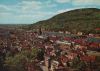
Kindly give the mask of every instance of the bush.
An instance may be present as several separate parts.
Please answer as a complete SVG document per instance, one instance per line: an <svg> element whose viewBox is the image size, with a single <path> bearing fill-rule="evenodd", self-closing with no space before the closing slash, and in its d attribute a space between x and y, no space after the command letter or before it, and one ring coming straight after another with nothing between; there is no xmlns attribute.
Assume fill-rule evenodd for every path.
<svg viewBox="0 0 100 71"><path fill-rule="evenodd" d="M7 56L5 61L5 65L8 69L10 71L26 71L27 70L26 67L27 62L32 62L30 61L34 60L37 55L37 49L36 48L32 48L32 49L31 53L29 50L24 50L20 52L14 56Z"/></svg>

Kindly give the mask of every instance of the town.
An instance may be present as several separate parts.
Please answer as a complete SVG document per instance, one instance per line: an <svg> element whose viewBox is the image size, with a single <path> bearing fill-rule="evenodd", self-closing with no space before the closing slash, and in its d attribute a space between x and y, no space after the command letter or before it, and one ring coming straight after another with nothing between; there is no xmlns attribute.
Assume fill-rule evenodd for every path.
<svg viewBox="0 0 100 71"><path fill-rule="evenodd" d="M100 0L0 0L0 71L100 71Z"/></svg>
<svg viewBox="0 0 100 71"><path fill-rule="evenodd" d="M35 30L37 31L29 30L28 31L21 29L0 29L0 70L3 71L100 71L100 34L91 34L85 35L81 33L83 32L78 32L77 34L73 34L67 31L66 32L58 31L60 32L45 31L40 30L42 29ZM15 60L14 58L15 56ZM23 56L24 55L26 56ZM20 66L21 65L23 66Z"/></svg>

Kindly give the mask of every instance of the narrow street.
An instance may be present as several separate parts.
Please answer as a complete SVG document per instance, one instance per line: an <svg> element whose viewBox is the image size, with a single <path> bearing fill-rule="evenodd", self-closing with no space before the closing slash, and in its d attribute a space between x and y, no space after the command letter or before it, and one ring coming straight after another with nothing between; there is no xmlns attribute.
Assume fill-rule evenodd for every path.
<svg viewBox="0 0 100 71"><path fill-rule="evenodd" d="M48 68L45 66L40 65L40 68L44 71L48 71Z"/></svg>

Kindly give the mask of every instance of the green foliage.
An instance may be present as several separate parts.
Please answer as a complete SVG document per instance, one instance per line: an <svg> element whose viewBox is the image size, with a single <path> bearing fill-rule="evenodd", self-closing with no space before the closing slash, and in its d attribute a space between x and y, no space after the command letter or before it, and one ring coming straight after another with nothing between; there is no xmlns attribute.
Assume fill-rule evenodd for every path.
<svg viewBox="0 0 100 71"><path fill-rule="evenodd" d="M26 71L25 68L27 62L30 62L35 59L36 55L37 55L37 51L39 51L35 48L32 48L32 51L26 50L24 50L20 52L14 56L7 56L5 62L5 66L9 68L7 69L10 71Z"/></svg>
<svg viewBox="0 0 100 71"><path fill-rule="evenodd" d="M80 62L80 59L77 57L75 57L72 62L72 66L73 68L77 68L77 66Z"/></svg>
<svg viewBox="0 0 100 71"><path fill-rule="evenodd" d="M97 33L93 30L95 30L95 28L99 28L100 26L100 9L92 8L88 8L86 9L80 9L74 10L59 14L55 16L50 19L38 22L29 26L29 29L33 29L34 27L34 29L39 27L40 25L43 29L44 28L47 30L55 30L53 31L64 30L73 31L74 28L76 31L81 31L87 33L91 33L89 32L93 33Z"/></svg>
<svg viewBox="0 0 100 71"><path fill-rule="evenodd" d="M17 55L13 57L7 57L5 62L5 66L9 68L10 71L23 71L24 69L24 67L21 61L26 58L25 57L24 55L18 55L20 54Z"/></svg>

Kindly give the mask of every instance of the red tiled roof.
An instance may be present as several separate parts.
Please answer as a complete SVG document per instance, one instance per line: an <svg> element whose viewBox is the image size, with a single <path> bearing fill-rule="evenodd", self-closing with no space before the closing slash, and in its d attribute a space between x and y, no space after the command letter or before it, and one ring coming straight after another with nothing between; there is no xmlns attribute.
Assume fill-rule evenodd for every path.
<svg viewBox="0 0 100 71"><path fill-rule="evenodd" d="M95 30L100 30L100 28L96 28Z"/></svg>
<svg viewBox="0 0 100 71"><path fill-rule="evenodd" d="M93 61L95 61L95 56L83 56L82 55L81 60L88 62Z"/></svg>

